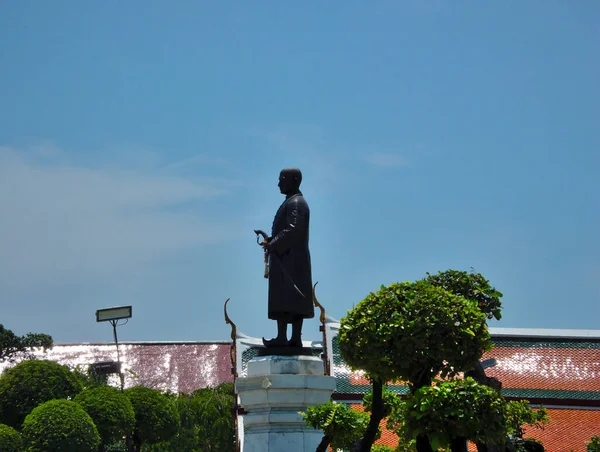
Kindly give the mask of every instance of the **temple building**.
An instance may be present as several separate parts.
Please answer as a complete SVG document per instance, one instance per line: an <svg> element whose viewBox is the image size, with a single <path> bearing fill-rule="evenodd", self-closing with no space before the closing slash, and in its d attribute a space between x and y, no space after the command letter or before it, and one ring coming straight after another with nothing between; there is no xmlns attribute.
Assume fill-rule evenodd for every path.
<svg viewBox="0 0 600 452"><path fill-rule="evenodd" d="M502 394L509 400L528 399L533 406L544 406L549 413L550 423L543 429L526 429L526 436L540 440L548 452L576 451L585 452L585 442L595 435L600 435L600 331L497 328L489 328L495 348L484 355L483 359L494 358L495 365L486 369L486 374L497 378L503 383ZM199 342L128 342L119 344L121 364L126 387L141 385L174 392L190 392L199 388L233 381L236 377L245 375L247 362L255 356L262 343L260 339L245 336L234 329L235 341ZM370 387L362 372L352 371L344 362L340 354L337 338L340 322L324 316L321 324L322 340L303 344L313 349L314 356L322 356L326 373L336 378L335 400L349 404L357 409L362 409L361 400ZM116 359L115 344L57 344L50 350L35 353L41 359L49 359L74 367L109 362ZM378 443L395 446L397 441L393 433L385 431ZM238 432L240 443L243 443L243 410L238 411ZM406 385L392 384L387 387L400 394L407 394ZM117 375L110 375L109 383L116 386L121 385Z"/></svg>

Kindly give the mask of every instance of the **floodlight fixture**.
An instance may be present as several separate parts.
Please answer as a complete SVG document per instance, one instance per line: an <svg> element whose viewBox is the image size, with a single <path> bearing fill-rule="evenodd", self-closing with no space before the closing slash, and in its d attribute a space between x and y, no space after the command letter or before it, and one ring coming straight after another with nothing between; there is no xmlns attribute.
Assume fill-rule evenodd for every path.
<svg viewBox="0 0 600 452"><path fill-rule="evenodd" d="M117 362L118 370L121 380L121 390L124 390L124 376L120 371L121 367L119 347L117 332L117 328L119 320L125 320L125 324L132 315L132 306L122 306L118 307L114 307L102 309L96 311L96 322L102 322L109 321L113 328L113 334L117 352Z"/></svg>
<svg viewBox="0 0 600 452"><path fill-rule="evenodd" d="M490 358L481 362L481 365L483 369L484 369L496 366L497 364L497 360L494 358Z"/></svg>
<svg viewBox="0 0 600 452"><path fill-rule="evenodd" d="M96 322L111 321L117 321L123 319L127 319L132 317L132 306L123 306L119 307L114 307L102 309L96 311Z"/></svg>
<svg viewBox="0 0 600 452"><path fill-rule="evenodd" d="M121 374L121 363L113 361L104 361L102 362L98 362L94 363L89 366L91 372L95 375L100 376L112 374Z"/></svg>

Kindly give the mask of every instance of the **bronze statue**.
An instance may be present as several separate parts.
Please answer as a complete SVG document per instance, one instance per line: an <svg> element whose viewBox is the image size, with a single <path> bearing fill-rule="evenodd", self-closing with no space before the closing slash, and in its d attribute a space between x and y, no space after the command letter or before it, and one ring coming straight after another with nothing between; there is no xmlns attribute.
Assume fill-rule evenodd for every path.
<svg viewBox="0 0 600 452"><path fill-rule="evenodd" d="M262 339L265 347L302 347L301 334L303 319L315 317L312 294L311 259L308 245L309 239L309 222L310 214L308 205L299 188L302 180L302 172L296 168L288 168L281 171L278 185L282 194L287 196L274 217L271 236L260 230L255 230L256 235L262 235L264 239L260 244L265 249L265 275L269 280L268 303L268 318L277 321L277 337L270 340ZM287 339L287 326L292 323L292 332L290 340Z"/></svg>

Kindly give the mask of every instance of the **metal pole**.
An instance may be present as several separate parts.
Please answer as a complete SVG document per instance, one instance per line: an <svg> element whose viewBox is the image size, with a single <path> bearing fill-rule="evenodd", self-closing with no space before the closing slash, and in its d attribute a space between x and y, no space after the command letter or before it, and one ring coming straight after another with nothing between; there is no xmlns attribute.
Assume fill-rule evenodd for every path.
<svg viewBox="0 0 600 452"><path fill-rule="evenodd" d="M117 353L117 360L120 364L120 357L118 340L117 333L117 321L115 320L111 320L110 323L112 324L113 328L113 332L114 340L116 345Z"/></svg>
<svg viewBox="0 0 600 452"><path fill-rule="evenodd" d="M117 332L117 324L118 320L111 320L110 323L112 324L113 328L113 334L116 346L117 352L117 358L119 375L121 383L121 391L124 391L124 376L122 372L121 371L121 365L119 347Z"/></svg>

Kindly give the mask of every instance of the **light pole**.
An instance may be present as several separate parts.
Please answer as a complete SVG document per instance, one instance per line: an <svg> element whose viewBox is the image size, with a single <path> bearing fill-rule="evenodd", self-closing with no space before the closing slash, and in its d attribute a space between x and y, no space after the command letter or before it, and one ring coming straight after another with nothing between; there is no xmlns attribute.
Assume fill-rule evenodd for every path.
<svg viewBox="0 0 600 452"><path fill-rule="evenodd" d="M113 328L113 336L115 341L117 352L117 361L118 371L121 382L121 390L124 390L124 377L121 371L121 366L117 330L119 320L126 320L124 324L128 322L128 319L132 317L132 306L123 306L119 307L114 307L102 309L96 311L96 322L102 322L109 321Z"/></svg>

